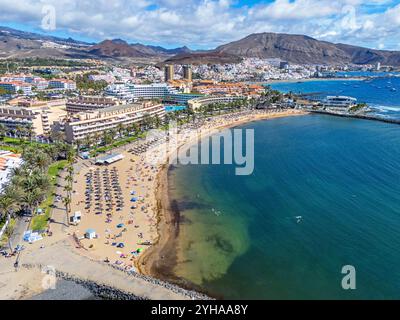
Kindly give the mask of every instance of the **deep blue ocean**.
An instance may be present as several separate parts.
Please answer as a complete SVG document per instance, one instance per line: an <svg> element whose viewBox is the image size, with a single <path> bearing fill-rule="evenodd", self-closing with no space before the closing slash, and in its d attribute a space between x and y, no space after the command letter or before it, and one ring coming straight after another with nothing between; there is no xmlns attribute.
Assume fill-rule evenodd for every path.
<svg viewBox="0 0 400 320"><path fill-rule="evenodd" d="M183 217L180 232L180 244L177 248L179 260L174 270L175 274L198 285L211 294L230 299L400 299L400 126L379 122L318 115L308 115L253 122L240 127L255 130L255 170L251 176L235 176L235 165L201 165L179 166L170 172L171 197L177 201ZM391 98L384 99L376 92L354 88L355 82L340 81L334 88L342 88L342 93L365 98L366 101L397 108L395 95L382 88L381 94ZM341 285L343 275L341 271L344 265L353 265L356 271L356 290L344 290ZM297 86L315 91L315 84L308 82ZM378 80L372 84L384 87L387 80ZM322 82L327 91L332 91L332 83ZM284 89L285 84L279 84L280 89ZM398 86L398 79L392 79Z"/></svg>
<svg viewBox="0 0 400 320"><path fill-rule="evenodd" d="M375 74L375 77L367 80L337 80L309 81L290 83L278 83L270 84L271 87L282 92L287 92L291 91L295 93L319 93L323 96L332 95L342 95L351 96L357 98L359 102L367 102L372 108L374 113L384 117L400 119L400 77L380 77ZM356 74L352 76L361 76L361 74Z"/></svg>

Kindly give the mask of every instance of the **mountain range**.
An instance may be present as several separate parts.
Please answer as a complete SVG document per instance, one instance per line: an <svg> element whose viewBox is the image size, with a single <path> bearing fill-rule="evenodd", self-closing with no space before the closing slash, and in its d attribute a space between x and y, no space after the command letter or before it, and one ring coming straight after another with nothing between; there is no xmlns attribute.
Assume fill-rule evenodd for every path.
<svg viewBox="0 0 400 320"><path fill-rule="evenodd" d="M211 64L238 63L244 58L254 57L259 58L279 58L292 63L303 64L374 64L378 62L384 65L400 66L400 51L378 50L344 44L337 44L317 40L308 36L300 35L269 33L252 34L242 39L218 47L212 50L194 51L186 47L171 49L137 43L130 44L120 39L106 40L99 43L89 43L75 40L71 38L66 39L62 38L21 31L6 27L0 27L0 58L15 58L42 57L78 59L87 58L124 61L133 61L137 60L161 63L190 64Z"/></svg>

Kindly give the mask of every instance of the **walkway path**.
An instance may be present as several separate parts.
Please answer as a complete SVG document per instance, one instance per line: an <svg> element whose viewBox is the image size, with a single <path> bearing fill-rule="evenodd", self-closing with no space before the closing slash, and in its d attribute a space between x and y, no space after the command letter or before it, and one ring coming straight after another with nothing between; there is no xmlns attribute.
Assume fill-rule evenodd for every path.
<svg viewBox="0 0 400 320"><path fill-rule="evenodd" d="M151 299L187 299L188 297L180 293L176 293L169 289L141 278L134 276L113 268L107 264L92 260L89 258L79 254L73 246L69 239L65 239L54 243L42 249L32 248L33 250L25 253L21 264L38 265L51 267L58 271L71 275L82 280L87 280L106 285L135 295L141 297Z"/></svg>

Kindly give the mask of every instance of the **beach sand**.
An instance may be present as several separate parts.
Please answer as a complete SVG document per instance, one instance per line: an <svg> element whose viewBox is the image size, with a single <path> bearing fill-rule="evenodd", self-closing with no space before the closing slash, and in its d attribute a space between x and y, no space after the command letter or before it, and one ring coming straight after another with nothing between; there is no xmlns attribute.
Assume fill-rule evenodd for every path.
<svg viewBox="0 0 400 320"><path fill-rule="evenodd" d="M126 269L132 269L136 258L138 249L143 251L149 246L141 244L146 242L153 243L156 239L156 211L154 191L158 167L147 164L143 156L133 155L127 151L123 151L124 159L107 166L95 166L84 167L75 177L74 186L75 193L73 195L71 208L73 213L79 210L82 214L81 224L70 228L77 238L83 237L87 229L94 229L98 238L91 239L81 238L80 242L84 248L83 252L92 258L103 261L107 259L112 263L117 264ZM97 170L101 182L100 187L102 198L96 202L94 195L91 201L93 203L100 202L103 208L102 214L95 214L101 211L96 209L94 204L89 210L85 209L86 174L90 172L94 175ZM114 204L112 210L106 211L106 202L104 198L105 190L104 181L110 181L110 185L118 184L121 189L121 195L124 205L123 209L117 212L116 199L117 192L111 192ZM117 178L111 176L112 171L117 173ZM137 202L131 202L131 198L136 198ZM104 178L108 170L108 178ZM123 247L117 246L123 243Z"/></svg>
<svg viewBox="0 0 400 320"><path fill-rule="evenodd" d="M70 227L69 233L74 233L82 246L81 253L95 260L104 261L117 265L127 270L135 270L147 275L156 275L155 269L162 269L163 274L173 268L165 263L174 261L174 253L171 238L177 238L179 227L179 214L171 216L168 194L168 160L175 156L176 148L184 149L199 139L199 132L204 137L224 128L236 126L246 122L271 118L305 114L297 110L268 113L264 111L248 112L219 116L212 119L195 128L181 128L179 136L169 138L169 149L165 149L167 145L166 141L160 140L159 144L151 147L147 152L141 153L130 152L135 145L131 145L120 151L124 155L123 159L113 164L101 166L90 164L84 165L74 178L72 203L71 208L72 214L78 210L83 214L79 225ZM92 196L90 209L86 209L85 194L89 185L95 188L93 183L97 174L99 183L98 188L100 195L99 200ZM107 182L111 191L113 207L110 211L106 211L106 203L105 196ZM94 239L83 238L87 229L93 229L98 237ZM123 199L123 209L117 212L116 201L118 196ZM91 173L90 184L85 180ZM121 192L113 191L113 187L120 188ZM101 204L102 209L96 209L97 203ZM137 202L131 202L131 198L136 198ZM167 150L164 154L160 150Z"/></svg>

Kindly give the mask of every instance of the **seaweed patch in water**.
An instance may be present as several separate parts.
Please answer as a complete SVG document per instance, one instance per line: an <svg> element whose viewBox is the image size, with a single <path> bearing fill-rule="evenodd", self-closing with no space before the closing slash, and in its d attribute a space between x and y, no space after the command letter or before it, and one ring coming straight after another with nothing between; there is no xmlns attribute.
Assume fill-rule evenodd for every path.
<svg viewBox="0 0 400 320"><path fill-rule="evenodd" d="M227 254L231 254L234 252L234 248L232 244L227 240L218 235L215 235L207 237L207 242L212 242L215 248L219 249L225 253Z"/></svg>

